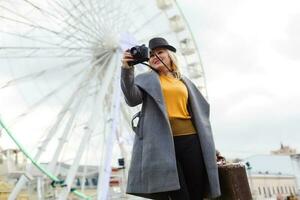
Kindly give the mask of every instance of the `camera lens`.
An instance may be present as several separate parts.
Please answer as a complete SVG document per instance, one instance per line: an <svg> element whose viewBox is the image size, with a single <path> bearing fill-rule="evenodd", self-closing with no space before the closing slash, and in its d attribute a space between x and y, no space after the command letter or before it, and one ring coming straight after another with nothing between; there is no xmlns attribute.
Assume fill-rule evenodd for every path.
<svg viewBox="0 0 300 200"><path fill-rule="evenodd" d="M148 61L149 59L149 51L147 47L144 44L140 46L135 46L130 49L130 53L134 59L135 60L129 63L127 64L132 65L133 65L144 62L144 61Z"/></svg>
<svg viewBox="0 0 300 200"><path fill-rule="evenodd" d="M139 52L137 48L133 47L134 48L131 48L130 52L133 57L137 56Z"/></svg>

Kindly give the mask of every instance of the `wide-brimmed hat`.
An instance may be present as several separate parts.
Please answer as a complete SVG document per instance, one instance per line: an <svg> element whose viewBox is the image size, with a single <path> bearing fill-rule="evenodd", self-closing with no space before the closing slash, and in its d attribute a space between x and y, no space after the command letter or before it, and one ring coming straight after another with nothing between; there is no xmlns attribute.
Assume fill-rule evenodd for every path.
<svg viewBox="0 0 300 200"><path fill-rule="evenodd" d="M152 38L149 42L148 48L149 47L151 51L157 48L165 48L174 52L176 52L176 48L168 44L167 40L163 38L159 37L154 37L156 38Z"/></svg>

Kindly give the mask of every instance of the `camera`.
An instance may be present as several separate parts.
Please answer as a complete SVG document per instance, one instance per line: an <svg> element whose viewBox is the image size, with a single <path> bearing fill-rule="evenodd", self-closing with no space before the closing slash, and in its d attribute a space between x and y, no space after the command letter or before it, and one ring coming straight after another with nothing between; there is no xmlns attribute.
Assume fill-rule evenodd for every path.
<svg viewBox="0 0 300 200"><path fill-rule="evenodd" d="M131 66L136 65L136 64L144 62L149 60L149 51L148 47L144 46L146 45L144 44L140 46L135 46L130 49L129 51L132 56L134 59L134 61L130 61L127 63Z"/></svg>

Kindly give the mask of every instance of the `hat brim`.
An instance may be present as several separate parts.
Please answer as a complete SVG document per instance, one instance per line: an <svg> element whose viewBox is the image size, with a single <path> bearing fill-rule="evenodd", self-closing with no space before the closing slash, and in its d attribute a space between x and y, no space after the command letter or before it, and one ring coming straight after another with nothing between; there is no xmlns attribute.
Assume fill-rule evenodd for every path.
<svg viewBox="0 0 300 200"><path fill-rule="evenodd" d="M170 45L161 45L157 46L151 49L152 50L159 48L165 48L171 51L176 52L176 48Z"/></svg>

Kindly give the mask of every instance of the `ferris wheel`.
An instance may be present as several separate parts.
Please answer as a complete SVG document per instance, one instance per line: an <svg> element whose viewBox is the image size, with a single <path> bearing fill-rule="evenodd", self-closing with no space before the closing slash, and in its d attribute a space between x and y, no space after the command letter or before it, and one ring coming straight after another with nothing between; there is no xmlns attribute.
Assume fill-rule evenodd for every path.
<svg viewBox="0 0 300 200"><path fill-rule="evenodd" d="M65 200L73 192L78 198L89 199L103 199L114 198L110 195L109 184L112 163L115 155L123 157L127 166L130 159L130 148L134 136L130 128L130 121L132 116L136 111L125 104L120 89L120 59L124 50L134 45L147 44L150 38L158 36L167 38L169 42L177 48L183 74L189 77L196 85L205 97L207 97L204 72L197 46L190 28L176 0L156 0L151 1L131 0L86 0L47 0L43 1L33 0L0 0L0 115L3 120L13 136L22 146L30 158L37 163L47 163L46 167L40 169L41 174L29 180L28 176L33 175L36 167L27 163L26 174L21 176L10 195L9 199L15 199L22 189L29 186L30 181L35 181L40 200L45 198L40 190L50 177L59 188L54 187L55 199ZM79 176L83 179L93 173L97 173L98 180L97 189L94 194L84 195L85 190L84 185L76 190L72 187ZM147 70L145 66L136 66L137 74ZM64 174L63 184L59 182L57 176ZM67 163L69 167L63 171L62 165ZM96 168L83 167L90 165L96 166ZM0 137L5 141L3 132Z"/></svg>

